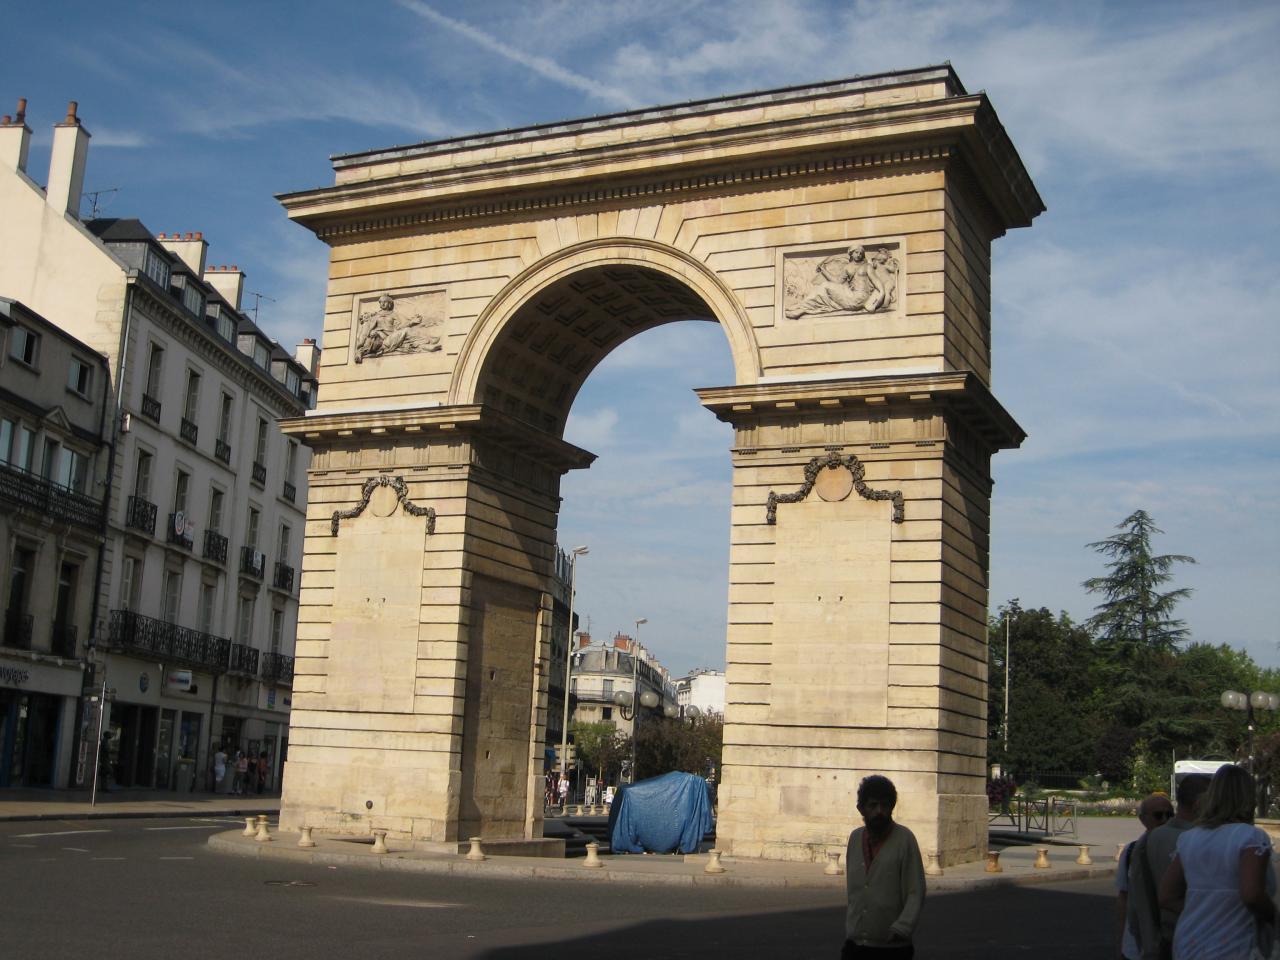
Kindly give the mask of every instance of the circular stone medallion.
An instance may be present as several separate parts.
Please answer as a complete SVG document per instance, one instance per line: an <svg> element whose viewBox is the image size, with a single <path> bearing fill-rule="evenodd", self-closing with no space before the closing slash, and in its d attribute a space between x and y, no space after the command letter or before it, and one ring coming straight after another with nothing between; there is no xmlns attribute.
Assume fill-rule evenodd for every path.
<svg viewBox="0 0 1280 960"><path fill-rule="evenodd" d="M819 471L814 484L814 489L822 500L830 502L842 501L848 497L853 489L853 478L849 469L843 466L828 466Z"/></svg>
<svg viewBox="0 0 1280 960"><path fill-rule="evenodd" d="M394 513L398 505L398 496L392 488L385 486L380 486L375 488L370 497L369 510L375 517L389 517Z"/></svg>

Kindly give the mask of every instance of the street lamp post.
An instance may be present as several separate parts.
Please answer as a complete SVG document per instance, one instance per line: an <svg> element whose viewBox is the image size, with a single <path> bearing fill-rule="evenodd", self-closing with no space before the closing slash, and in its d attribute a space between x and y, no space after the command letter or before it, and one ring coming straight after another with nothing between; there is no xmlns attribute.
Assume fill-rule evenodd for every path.
<svg viewBox="0 0 1280 960"><path fill-rule="evenodd" d="M655 707L661 701L649 690L642 696L639 691L638 679L639 647L639 633L641 625L648 623L647 618L638 618L635 622L635 634L632 640L633 678L633 687L630 694L620 690L615 696L615 702L619 707L624 720L632 723L631 738L632 742L630 782L634 784L636 780L637 744L637 734L641 706Z"/></svg>
<svg viewBox="0 0 1280 960"><path fill-rule="evenodd" d="M1225 690L1221 695L1220 702L1224 707L1245 712L1247 729L1248 771L1252 776L1255 771L1254 742L1255 718L1255 710L1267 710L1274 711L1280 708L1280 695L1263 691L1256 691L1246 694L1231 690ZM1258 811L1264 810L1263 794L1264 787L1254 779L1258 795L1256 802Z"/></svg>
<svg viewBox="0 0 1280 960"><path fill-rule="evenodd" d="M560 776L562 780L567 778L567 766L568 726L571 670L574 634L573 613L575 596L576 564L578 557L589 554L589 549L586 545L573 548L570 552L570 574L568 604L568 633L565 663L562 720L562 732L560 756Z"/></svg>

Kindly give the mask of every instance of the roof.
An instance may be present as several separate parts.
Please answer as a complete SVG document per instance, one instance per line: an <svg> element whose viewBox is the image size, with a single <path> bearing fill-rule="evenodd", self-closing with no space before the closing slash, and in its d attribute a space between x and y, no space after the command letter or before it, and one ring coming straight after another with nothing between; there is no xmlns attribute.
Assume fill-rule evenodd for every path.
<svg viewBox="0 0 1280 960"><path fill-rule="evenodd" d="M83 225L92 233L105 242L157 242L151 232L140 220L133 218L98 218L84 221Z"/></svg>

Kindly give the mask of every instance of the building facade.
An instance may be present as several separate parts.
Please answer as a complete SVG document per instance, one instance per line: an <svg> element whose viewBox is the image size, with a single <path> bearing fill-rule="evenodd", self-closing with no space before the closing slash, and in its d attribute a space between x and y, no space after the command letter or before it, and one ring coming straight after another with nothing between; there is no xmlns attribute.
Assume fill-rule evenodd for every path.
<svg viewBox="0 0 1280 960"><path fill-rule="evenodd" d="M210 758L217 747L266 754L274 787L287 744L308 451L279 432L277 419L300 416L315 403L316 346L306 342L291 357L240 310L244 275L237 267L209 266L202 234L154 234L136 219L79 220L79 200L89 139L73 106L55 128L47 189L38 187L25 170L30 133L21 114L0 122L0 243L13 254L0 262L0 295L12 296L105 357L111 385L106 399L101 575L76 585L77 602L88 607L73 653L82 662L81 708L73 730L60 722L58 740L76 742L69 766L54 773L52 784L82 786L93 780L94 762L111 785L188 789L213 787ZM99 718L95 701L105 693L106 713ZM11 560L4 582L15 583Z"/></svg>
<svg viewBox="0 0 1280 960"><path fill-rule="evenodd" d="M706 669L696 669L688 675L674 681L677 703L682 714L688 713L690 707L695 708L702 714L715 714L723 717L725 706L725 672Z"/></svg>
<svg viewBox="0 0 1280 960"><path fill-rule="evenodd" d="M608 646L591 646L589 637L584 638L586 644L574 652L571 684L574 704L572 722L611 722L617 730L631 736L635 728L634 710L619 705L617 695L652 692L658 700L655 707L638 707L643 714L661 717L667 707L674 708L677 701L676 690L667 670L646 648L627 635L617 633Z"/></svg>

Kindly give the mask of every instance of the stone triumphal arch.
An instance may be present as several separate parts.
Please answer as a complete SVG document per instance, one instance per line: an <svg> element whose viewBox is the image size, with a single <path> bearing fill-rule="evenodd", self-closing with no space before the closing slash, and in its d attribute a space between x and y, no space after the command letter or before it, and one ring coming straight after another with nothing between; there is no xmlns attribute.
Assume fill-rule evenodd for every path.
<svg viewBox="0 0 1280 960"><path fill-rule="evenodd" d="M335 158L335 185L282 197L287 212L331 246L319 409L285 427L313 447L283 824L346 831L380 828L426 843L539 836L553 562L560 477L594 458L561 438L567 413L587 374L621 341L667 321L700 318L721 325L732 352L736 383L697 390L708 411L734 426L725 744L717 842L734 855L814 860L847 835L857 780L870 771L890 773L901 790L900 815L945 863L976 857L985 846L986 626L990 455L1020 443L1024 434L990 393L990 242L1042 212L1041 200L985 95L969 95L947 66L760 93Z"/></svg>

